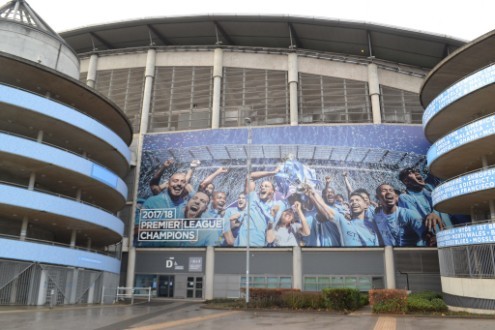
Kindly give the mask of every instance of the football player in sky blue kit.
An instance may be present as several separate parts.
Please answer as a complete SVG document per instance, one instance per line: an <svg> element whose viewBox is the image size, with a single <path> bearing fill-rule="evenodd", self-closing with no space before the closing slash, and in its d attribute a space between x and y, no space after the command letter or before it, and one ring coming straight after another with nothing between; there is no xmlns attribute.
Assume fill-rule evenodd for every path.
<svg viewBox="0 0 495 330"><path fill-rule="evenodd" d="M156 195L149 197L143 204L142 209L175 209L176 211L175 218L184 218L184 208L190 196L185 189L187 184L186 174L177 172L172 175L169 179L167 185L167 189Z"/></svg>
<svg viewBox="0 0 495 330"><path fill-rule="evenodd" d="M223 225L223 232L224 240L223 245L228 246L232 246L239 233L240 227L246 218L246 207L247 203L245 193L238 194L237 206L227 208L225 211Z"/></svg>
<svg viewBox="0 0 495 330"><path fill-rule="evenodd" d="M211 202L207 209L202 213L201 218L204 219L218 219L223 218L224 211L224 207L226 202L226 193L219 191L213 191L211 198ZM222 232L222 228L210 229L206 229L198 230L198 240L191 246L216 246L220 244ZM198 193L202 193L208 195L206 192L198 191Z"/></svg>
<svg viewBox="0 0 495 330"><path fill-rule="evenodd" d="M397 206L398 197L396 191L391 185L384 183L377 187L376 192L376 196L380 203L380 207L377 208L374 216L374 220L383 240L385 246L425 246L424 237L426 230L422 218L418 212Z"/></svg>
<svg viewBox="0 0 495 330"><path fill-rule="evenodd" d="M344 171L343 174L345 185L348 191L349 197L352 192L360 194L363 199L364 199L367 206L366 209L365 215L368 220L371 220L373 217L375 209L377 205L376 203L371 200L369 192L366 189L362 188L353 189L349 178L348 172Z"/></svg>
<svg viewBox="0 0 495 330"><path fill-rule="evenodd" d="M365 214L368 206L364 198L358 193L354 192L350 194L349 203L350 203L351 219L347 220L341 221L340 225L342 233L342 239L345 247L354 246L379 246L379 240L376 232L376 228L371 219L366 218Z"/></svg>
<svg viewBox="0 0 495 330"><path fill-rule="evenodd" d="M342 246L342 241L339 225L340 221L344 219L344 216L335 208L325 203L325 199L335 201L329 195L334 196L332 188L328 188L323 191L321 195L317 194L312 186L306 186L305 194L309 199L308 204L314 209L310 212L304 211L304 204L303 207L303 211L308 221L310 228L310 235L304 238L305 246L319 246L323 247Z"/></svg>
<svg viewBox="0 0 495 330"><path fill-rule="evenodd" d="M331 186L331 181L332 181L330 176L325 176L325 187L322 191L322 197L325 203L337 211L346 218L350 219L350 211L348 206L341 194L336 194L334 189Z"/></svg>
<svg viewBox="0 0 495 330"><path fill-rule="evenodd" d="M401 171L399 175L399 179L406 187L406 193L400 194L398 205L405 208L415 210L420 214L423 219L425 225L431 234L432 234L446 227L452 227L452 223L448 214L438 212L433 209L432 199L431 194L433 187L425 182L423 177L417 170L410 168L406 168ZM432 239L426 244L431 245L436 245L436 241L432 235Z"/></svg>
<svg viewBox="0 0 495 330"><path fill-rule="evenodd" d="M236 246L247 246L247 221L249 221L249 226L250 246L266 246L266 232L270 223L272 226L276 219L280 217L285 208L283 201L274 201L275 189L274 184L270 181L262 181L256 193L255 188L255 180L275 175L279 172L280 167L272 171L258 171L252 173L246 183L245 189L247 194L250 217L244 221L239 230L239 234L234 244Z"/></svg>

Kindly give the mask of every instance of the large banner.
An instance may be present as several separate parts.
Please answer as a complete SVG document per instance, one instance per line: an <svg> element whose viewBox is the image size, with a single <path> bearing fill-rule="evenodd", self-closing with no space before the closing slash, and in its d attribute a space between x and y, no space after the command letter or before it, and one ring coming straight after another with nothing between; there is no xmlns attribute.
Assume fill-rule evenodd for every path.
<svg viewBox="0 0 495 330"><path fill-rule="evenodd" d="M429 145L423 136L421 127L398 125L349 125L345 126L317 126L273 127L211 130L145 135L144 140L136 216L135 245L139 247L195 247L212 246L241 247L247 245L261 247L295 246L326 247L399 246L436 246L435 233L442 227L449 227L456 223L468 221L464 216L443 214L433 210L431 194L438 181L425 171L425 155Z"/></svg>

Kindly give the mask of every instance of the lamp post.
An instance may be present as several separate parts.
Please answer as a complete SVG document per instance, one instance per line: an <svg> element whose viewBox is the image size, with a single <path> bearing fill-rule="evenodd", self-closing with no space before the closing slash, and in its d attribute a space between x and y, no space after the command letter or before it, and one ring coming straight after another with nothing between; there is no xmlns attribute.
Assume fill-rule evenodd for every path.
<svg viewBox="0 0 495 330"><path fill-rule="evenodd" d="M247 305L250 300L250 246L250 221L251 201L250 192L248 188L247 191L248 195L247 202L247 237L246 250L246 288L245 301ZM248 130L247 143L247 171L246 186L250 188L251 163L251 147L252 141L251 122L251 118L247 117L246 116L245 121Z"/></svg>

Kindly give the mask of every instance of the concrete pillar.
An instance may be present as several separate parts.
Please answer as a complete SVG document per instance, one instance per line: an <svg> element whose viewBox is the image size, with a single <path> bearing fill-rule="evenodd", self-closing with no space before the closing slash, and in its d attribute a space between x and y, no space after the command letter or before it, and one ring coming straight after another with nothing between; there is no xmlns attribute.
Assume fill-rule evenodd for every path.
<svg viewBox="0 0 495 330"><path fill-rule="evenodd" d="M36 181L36 173L31 173L30 176L28 186L28 190L34 190L35 185Z"/></svg>
<svg viewBox="0 0 495 330"><path fill-rule="evenodd" d="M134 287L135 268L136 258L136 250L132 243L131 242L129 243L128 260L128 264L126 278L126 287L131 288L129 287ZM133 240L132 235L130 238L129 236L129 241L134 241ZM129 293L131 292L126 292Z"/></svg>
<svg viewBox="0 0 495 330"><path fill-rule="evenodd" d="M290 122L292 126L298 125L298 57L296 53L289 53L288 58L288 73L289 95Z"/></svg>
<svg viewBox="0 0 495 330"><path fill-rule="evenodd" d="M140 174L140 167L143 141L143 136L148 132L149 114L151 105L152 91L154 78L156 59L156 50L152 48L148 50L145 74L145 82L142 107L141 112L141 120L136 155L136 173ZM129 246L128 251L128 261L127 270L126 287L134 287L135 265L135 257L136 253L135 248L133 245L134 239L134 234L135 212L132 212L131 220L129 224L129 233L128 242ZM134 195L137 196L137 189L139 181L139 175L137 175L134 184ZM133 200L133 209L136 209L136 199Z"/></svg>
<svg viewBox="0 0 495 330"><path fill-rule="evenodd" d="M77 233L75 229L73 229L71 233L70 243L70 247L73 248L75 248L76 242Z"/></svg>
<svg viewBox="0 0 495 330"><path fill-rule="evenodd" d="M23 241L26 239L28 226L29 221L27 216L24 216L23 219L21 227L20 236L20 240Z"/></svg>
<svg viewBox="0 0 495 330"><path fill-rule="evenodd" d="M384 250L384 263L385 267L386 287L388 289L396 289L395 272L394 255L392 246L386 246Z"/></svg>
<svg viewBox="0 0 495 330"><path fill-rule="evenodd" d="M371 62L368 66L368 85L371 104L372 116L374 124L379 124L382 122L381 119L380 95L380 90L377 65Z"/></svg>
<svg viewBox="0 0 495 330"><path fill-rule="evenodd" d="M207 300L211 300L215 297L213 297L214 287L214 270L215 254L214 247L209 245L206 249L206 255L205 278L205 287L204 298Z"/></svg>
<svg viewBox="0 0 495 330"><path fill-rule="evenodd" d="M88 237L87 240L87 250L91 250L92 245L92 241L91 237Z"/></svg>
<svg viewBox="0 0 495 330"><path fill-rule="evenodd" d="M86 83L89 87L93 88L95 87L96 77L97 67L98 57L96 54L92 54L90 57L87 76Z"/></svg>
<svg viewBox="0 0 495 330"><path fill-rule="evenodd" d="M302 256L301 247L297 246L295 246L292 251L293 253L293 288L302 290L303 288L302 264Z"/></svg>
<svg viewBox="0 0 495 330"><path fill-rule="evenodd" d="M221 84L223 76L223 49L217 47L214 51L213 79L213 88L212 111L212 117L211 128L215 129L220 127L220 115L221 93ZM244 117L239 119L244 120Z"/></svg>
<svg viewBox="0 0 495 330"><path fill-rule="evenodd" d="M37 141L38 143L42 143L43 142L44 132L45 131L41 130L39 131L38 132L37 137Z"/></svg>
<svg viewBox="0 0 495 330"><path fill-rule="evenodd" d="M143 134L147 133L148 129L150 108L151 108L151 104L153 85L155 71L156 55L156 49L149 49L147 55L147 59L145 73L145 81L144 86L143 99L141 113L140 132Z"/></svg>

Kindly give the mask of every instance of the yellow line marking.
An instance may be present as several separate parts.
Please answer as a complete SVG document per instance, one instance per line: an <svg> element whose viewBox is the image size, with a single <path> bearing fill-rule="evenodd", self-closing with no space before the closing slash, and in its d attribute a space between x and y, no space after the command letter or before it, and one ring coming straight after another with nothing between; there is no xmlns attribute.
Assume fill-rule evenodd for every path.
<svg viewBox="0 0 495 330"><path fill-rule="evenodd" d="M397 324L397 319L393 317L379 317L379 319L377 321L373 330L396 330Z"/></svg>
<svg viewBox="0 0 495 330"><path fill-rule="evenodd" d="M220 313L197 317L166 322L154 324L152 325L134 328L132 329L141 330L154 330L165 329L178 326L185 325L192 323L204 321L213 319L220 318L239 313L238 311L230 311L228 312Z"/></svg>

